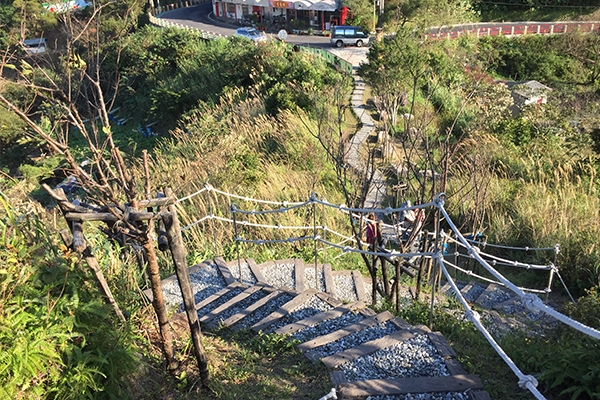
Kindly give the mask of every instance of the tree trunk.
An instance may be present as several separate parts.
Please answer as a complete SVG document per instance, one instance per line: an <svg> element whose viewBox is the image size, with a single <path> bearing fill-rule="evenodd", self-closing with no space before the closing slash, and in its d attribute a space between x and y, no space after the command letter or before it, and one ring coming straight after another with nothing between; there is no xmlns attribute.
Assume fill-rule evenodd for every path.
<svg viewBox="0 0 600 400"><path fill-rule="evenodd" d="M202 383L207 384L209 380L208 364L202 342L202 336L191 285L185 250L181 233L180 226L174 206L169 206L170 212L164 218L167 236L170 244L171 252L177 275L179 284L184 302L185 310L187 315L191 333L195 356L197 360Z"/></svg>
<svg viewBox="0 0 600 400"><path fill-rule="evenodd" d="M152 303L158 319L161 338L163 345L163 351L169 371L176 369L178 365L175 359L171 332L166 307L164 301L161 284L161 279L155 249L151 241L145 236L141 241L148 259L148 267L150 274L151 286L153 295L153 299Z"/></svg>

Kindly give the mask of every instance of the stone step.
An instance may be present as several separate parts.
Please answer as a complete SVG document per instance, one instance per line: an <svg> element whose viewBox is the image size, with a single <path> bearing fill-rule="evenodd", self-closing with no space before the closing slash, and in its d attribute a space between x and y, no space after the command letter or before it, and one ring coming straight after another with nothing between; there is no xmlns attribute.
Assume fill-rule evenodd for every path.
<svg viewBox="0 0 600 400"><path fill-rule="evenodd" d="M337 386L337 392L338 398L344 399L355 398L364 398L369 396L392 395L400 395L421 393L444 392L464 392L469 389L479 391L483 390L483 385L477 375L454 375L435 377L398 378L369 380L341 383Z"/></svg>
<svg viewBox="0 0 600 400"><path fill-rule="evenodd" d="M227 285L229 285L236 281L234 277L228 267L226 262L223 257L216 257L214 260L221 274L226 282Z"/></svg>
<svg viewBox="0 0 600 400"><path fill-rule="evenodd" d="M344 337L389 320L393 318L393 316L388 310L381 313L367 318L359 323L353 324L326 335L321 336L301 344L296 347L303 352L305 352L338 340Z"/></svg>
<svg viewBox="0 0 600 400"><path fill-rule="evenodd" d="M403 342L421 334L427 334L430 330L421 324L420 326L411 327L410 329L404 329L378 339L364 343L360 345L337 353L321 359L322 363L329 368L334 368L348 361L368 355L382 349L389 347L398 343Z"/></svg>
<svg viewBox="0 0 600 400"><path fill-rule="evenodd" d="M324 312L285 326L276 330L275 333L282 335L287 334L292 334L298 331L314 325L316 325L326 320L337 317L345 313L358 309L364 308L365 306L364 302L358 301L350 304L342 305L331 310Z"/></svg>
<svg viewBox="0 0 600 400"><path fill-rule="evenodd" d="M250 296L254 293L260 290L262 287L258 285L254 285L249 287L223 304L206 314L199 318L199 322L207 324L210 322L222 312L231 307Z"/></svg>
<svg viewBox="0 0 600 400"><path fill-rule="evenodd" d="M488 285L485 291L481 293L479 297L477 298L475 302L479 304L482 304L485 300L488 295L499 287L498 285L492 283Z"/></svg>
<svg viewBox="0 0 600 400"><path fill-rule="evenodd" d="M268 284L266 280L266 279L262 273L261 269L256 263L254 259L250 258L245 260L246 261L255 277L256 277L257 282L266 285Z"/></svg>
<svg viewBox="0 0 600 400"><path fill-rule="evenodd" d="M295 274L295 289L300 292L304 292L306 289L305 281L304 279L305 273L305 269L304 260L300 259L296 259L294 260L295 268L294 270Z"/></svg>
<svg viewBox="0 0 600 400"><path fill-rule="evenodd" d="M246 317L250 315L257 310L272 300L278 297L284 293L284 291L278 289L264 288L263 290L267 291L272 290L269 294L245 309L221 322L226 326L232 326Z"/></svg>
<svg viewBox="0 0 600 400"><path fill-rule="evenodd" d="M252 326L251 329L257 332L261 331L265 329L269 326L275 323L298 307L300 305L307 301L314 295L319 291L311 288L299 294L293 299L285 304L276 311L272 313L268 316Z"/></svg>
<svg viewBox="0 0 600 400"><path fill-rule="evenodd" d="M227 293L234 288L247 287L247 285L240 284L239 282L234 281L226 287L215 293L209 296L198 303L196 303L195 308L198 311Z"/></svg>

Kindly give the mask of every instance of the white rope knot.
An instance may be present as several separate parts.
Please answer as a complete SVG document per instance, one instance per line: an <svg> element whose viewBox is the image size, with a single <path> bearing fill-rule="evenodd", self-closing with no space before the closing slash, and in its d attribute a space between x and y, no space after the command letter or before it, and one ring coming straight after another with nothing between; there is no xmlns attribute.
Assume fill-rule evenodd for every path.
<svg viewBox="0 0 600 400"><path fill-rule="evenodd" d="M284 207L288 207L289 204L288 201L284 201L283 204Z"/></svg>
<svg viewBox="0 0 600 400"><path fill-rule="evenodd" d="M530 383L535 387L539 386L538 385L538 382L536 378L531 375L525 375L520 378L518 383L519 387L523 389L527 389L527 384Z"/></svg>
<svg viewBox="0 0 600 400"><path fill-rule="evenodd" d="M314 236L313 239L314 240L318 240L322 237L318 234Z"/></svg>
<svg viewBox="0 0 600 400"><path fill-rule="evenodd" d="M539 310L540 309L539 304L541 303L541 299L539 299L539 297L534 294L530 293L527 293L520 297L522 302L530 311L534 312Z"/></svg>
<svg viewBox="0 0 600 400"><path fill-rule="evenodd" d="M496 266L497 265L497 261L496 260L492 260L492 265Z"/></svg>
<svg viewBox="0 0 600 400"><path fill-rule="evenodd" d="M282 225L278 225L277 229L280 230L282 229Z"/></svg>
<svg viewBox="0 0 600 400"><path fill-rule="evenodd" d="M477 247L471 247L471 249L469 249L469 255L472 257L476 256L474 255L479 255L480 251L481 250Z"/></svg>
<svg viewBox="0 0 600 400"><path fill-rule="evenodd" d="M525 249L525 251L529 251L529 247L526 246Z"/></svg>
<svg viewBox="0 0 600 400"><path fill-rule="evenodd" d="M392 213L392 208L388 206L385 210L384 213L386 215L388 215Z"/></svg>
<svg viewBox="0 0 600 400"><path fill-rule="evenodd" d="M253 216L256 212L256 211L254 208L252 211L251 209L251 213Z"/></svg>
<svg viewBox="0 0 600 400"><path fill-rule="evenodd" d="M343 252L346 253L350 251L350 247L349 246L346 246L343 248Z"/></svg>
<svg viewBox="0 0 600 400"><path fill-rule="evenodd" d="M207 181L205 184L205 186L206 190L211 191L214 189L211 184L210 185Z"/></svg>
<svg viewBox="0 0 600 400"><path fill-rule="evenodd" d="M238 236L239 237L235 237L234 240L235 241L237 242L242 241L242 238Z"/></svg>
<svg viewBox="0 0 600 400"><path fill-rule="evenodd" d="M466 318L473 323L480 322L481 318L480 314L476 311L471 310L467 310L465 313Z"/></svg>
<svg viewBox="0 0 600 400"><path fill-rule="evenodd" d="M260 239L256 242L260 245L263 245L264 243L265 242L261 239Z"/></svg>
<svg viewBox="0 0 600 400"><path fill-rule="evenodd" d="M436 206L440 207L440 208L444 206L445 200L445 193L440 193L434 200L434 204L436 204Z"/></svg>
<svg viewBox="0 0 600 400"><path fill-rule="evenodd" d="M553 272L557 273L559 272L559 268L553 263L550 263L550 268Z"/></svg>
<svg viewBox="0 0 600 400"><path fill-rule="evenodd" d="M556 255L558 255L560 252L560 244L555 244L554 249Z"/></svg>

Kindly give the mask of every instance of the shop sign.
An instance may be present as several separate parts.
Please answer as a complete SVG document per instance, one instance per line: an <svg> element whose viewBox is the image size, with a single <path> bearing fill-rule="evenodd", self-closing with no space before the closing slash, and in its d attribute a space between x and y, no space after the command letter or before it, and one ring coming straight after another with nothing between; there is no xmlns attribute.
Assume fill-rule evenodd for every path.
<svg viewBox="0 0 600 400"><path fill-rule="evenodd" d="M293 9L293 2L290 2L278 0L269 0L269 6L271 7L278 8L282 8Z"/></svg>

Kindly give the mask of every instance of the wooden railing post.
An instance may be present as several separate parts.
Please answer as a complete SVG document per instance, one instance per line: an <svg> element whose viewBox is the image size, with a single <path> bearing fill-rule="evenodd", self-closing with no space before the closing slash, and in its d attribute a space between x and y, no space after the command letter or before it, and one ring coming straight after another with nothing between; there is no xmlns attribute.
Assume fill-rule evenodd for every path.
<svg viewBox="0 0 600 400"><path fill-rule="evenodd" d="M189 324L196 357L198 363L201 381L206 384L209 379L208 363L202 343L202 336L197 314L188 268L185 248L175 206L171 204L168 208L169 212L164 214L163 219L178 280ZM168 197L172 195L171 189L167 188L164 192Z"/></svg>

